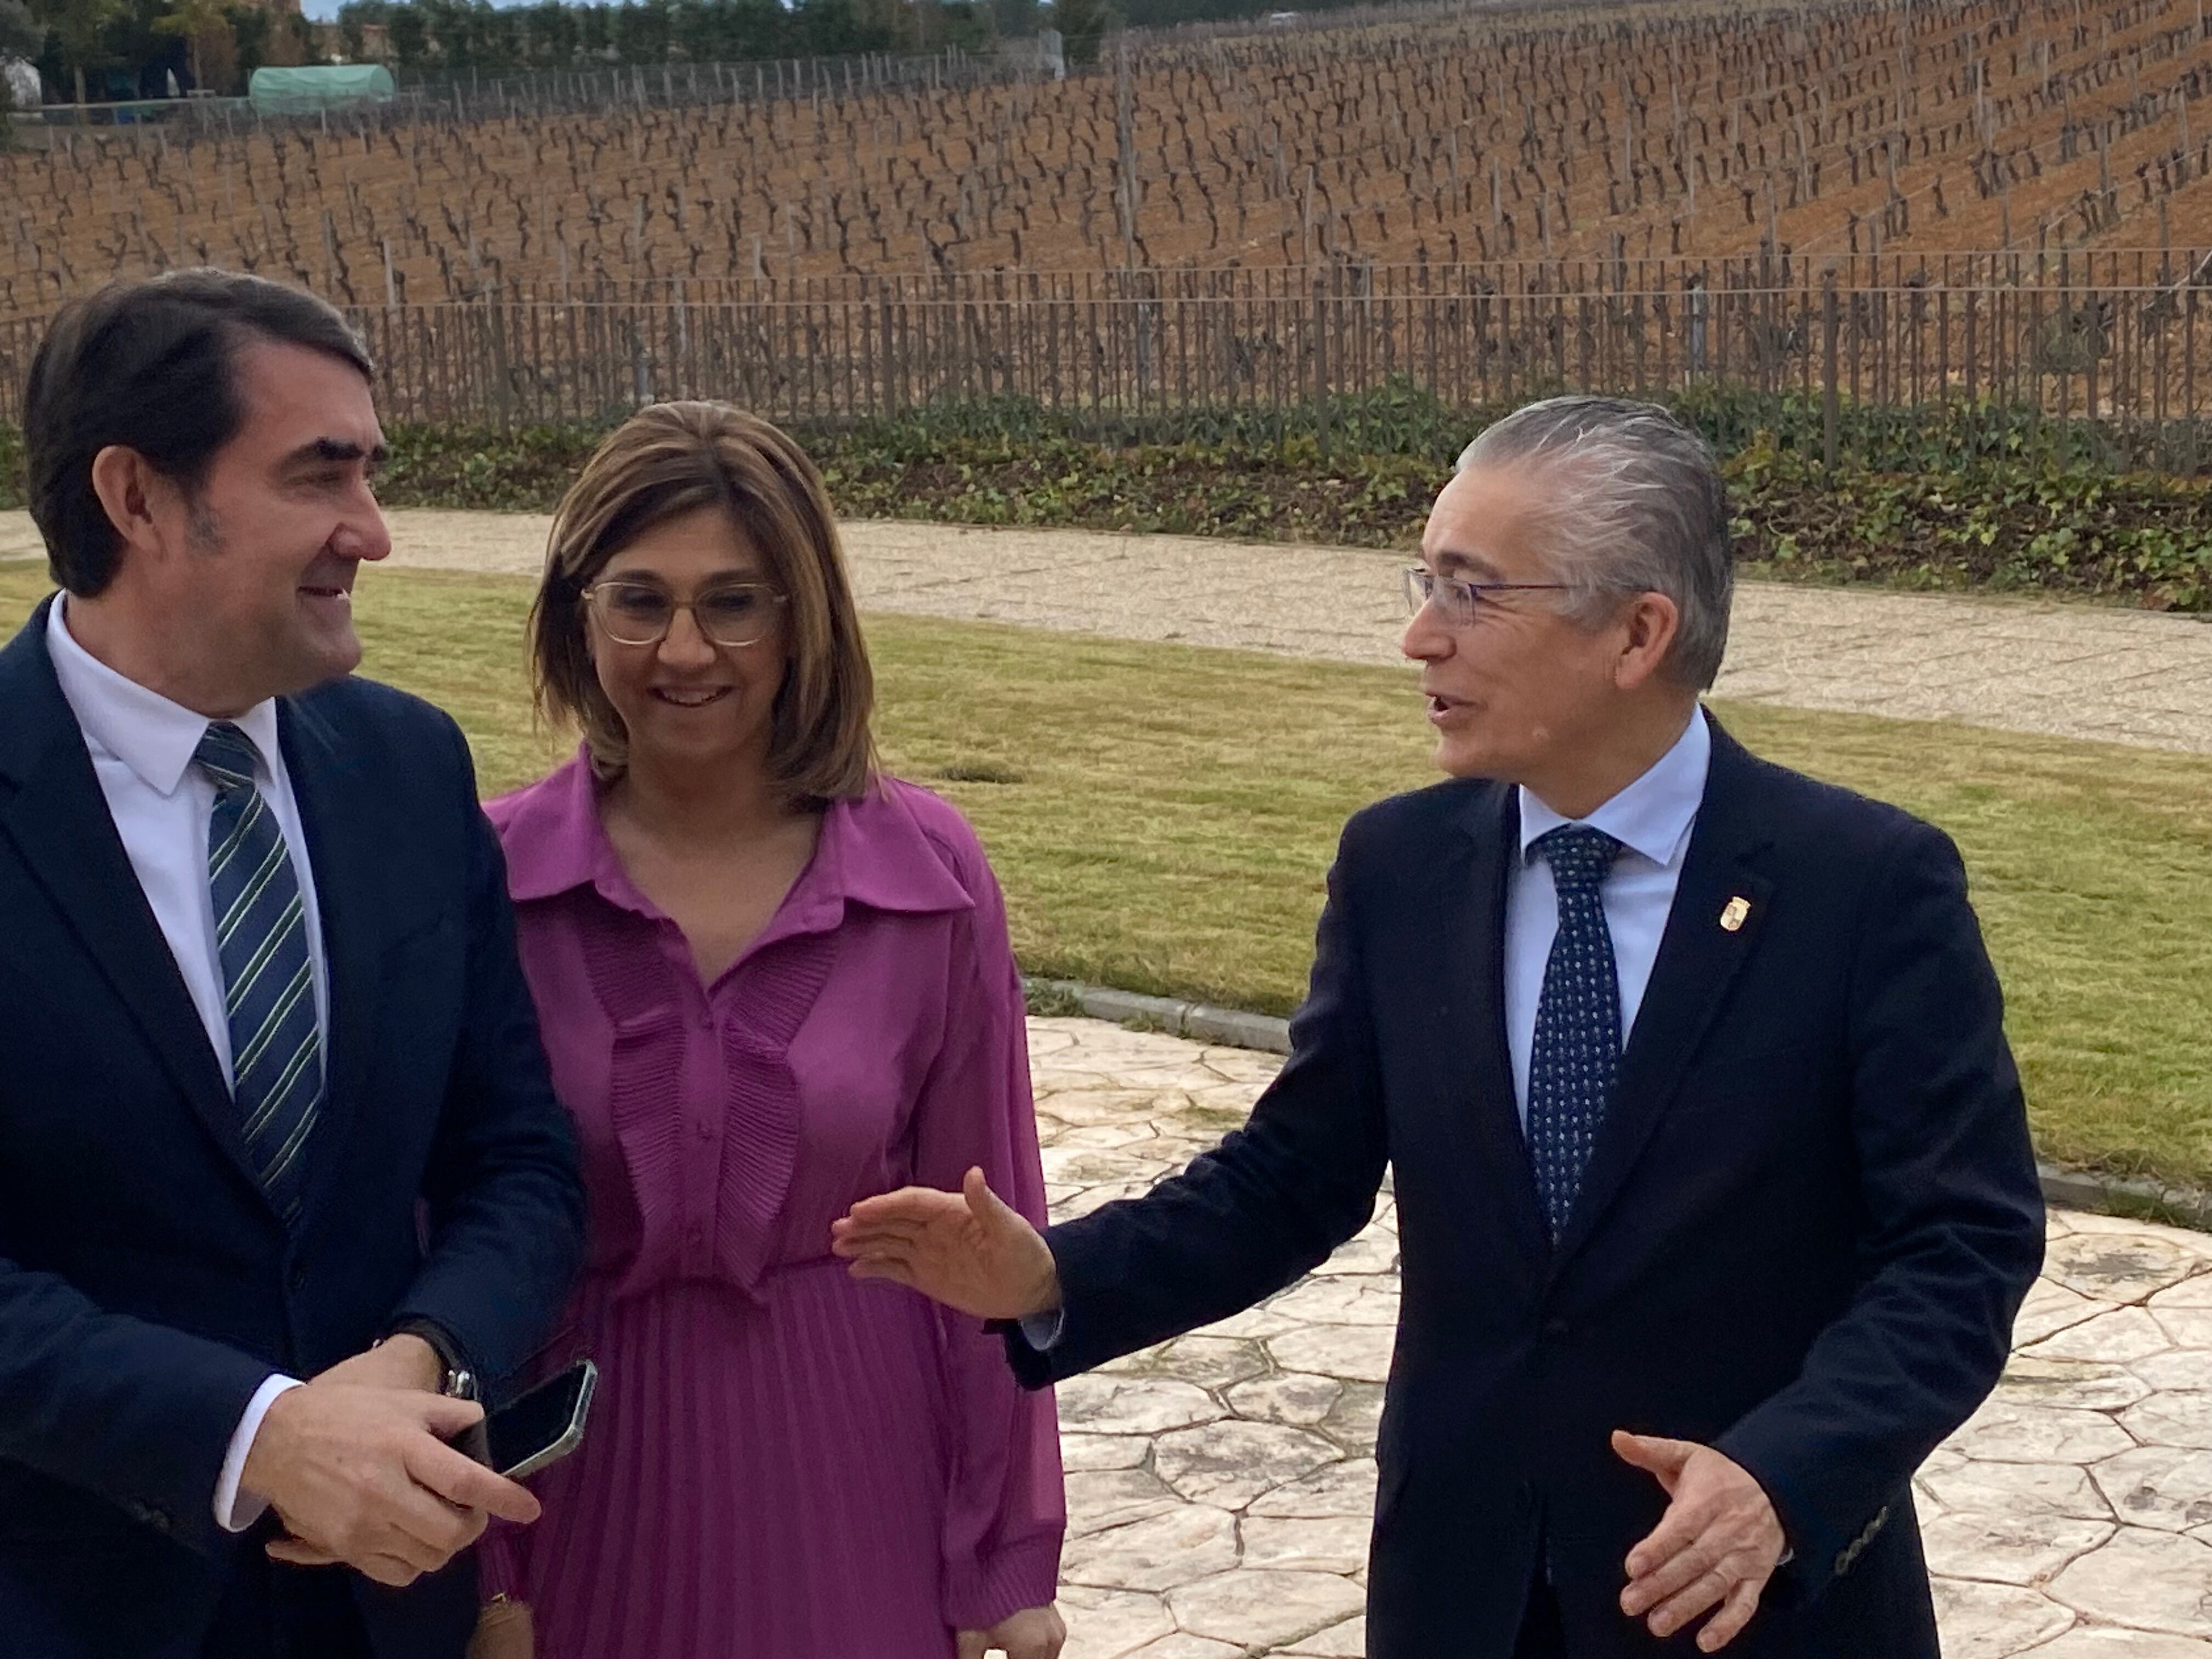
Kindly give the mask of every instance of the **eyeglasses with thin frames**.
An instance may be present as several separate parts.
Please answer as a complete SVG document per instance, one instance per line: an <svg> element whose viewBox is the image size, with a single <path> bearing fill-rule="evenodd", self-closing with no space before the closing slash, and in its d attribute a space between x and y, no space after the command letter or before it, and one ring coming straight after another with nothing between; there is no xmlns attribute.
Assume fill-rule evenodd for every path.
<svg viewBox="0 0 2212 1659"><path fill-rule="evenodd" d="M716 646L738 649L757 642L772 630L787 596L762 583L733 583L709 587L683 601L653 583L610 580L586 587L581 594L606 636L616 643L636 647L658 645L666 635L679 611L689 611L701 634Z"/></svg>
<svg viewBox="0 0 2212 1659"><path fill-rule="evenodd" d="M1409 615L1418 616L1426 605L1436 604L1448 624L1461 628L1474 623L1486 611L1501 609L1492 595L1511 592L1570 592L1571 584L1558 583L1472 582L1438 575L1422 566L1410 566L1403 570L1403 582Z"/></svg>

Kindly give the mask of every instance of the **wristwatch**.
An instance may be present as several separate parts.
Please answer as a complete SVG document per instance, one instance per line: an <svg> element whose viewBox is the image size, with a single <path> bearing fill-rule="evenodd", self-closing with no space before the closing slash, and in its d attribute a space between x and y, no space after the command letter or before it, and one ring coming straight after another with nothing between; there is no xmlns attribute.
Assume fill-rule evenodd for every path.
<svg viewBox="0 0 2212 1659"><path fill-rule="evenodd" d="M442 1372L439 1391L444 1396L474 1401L480 1398L479 1381L465 1364L451 1336L434 1321L411 1317L397 1322L373 1346L379 1346L393 1336L410 1334L430 1346L441 1363Z"/></svg>

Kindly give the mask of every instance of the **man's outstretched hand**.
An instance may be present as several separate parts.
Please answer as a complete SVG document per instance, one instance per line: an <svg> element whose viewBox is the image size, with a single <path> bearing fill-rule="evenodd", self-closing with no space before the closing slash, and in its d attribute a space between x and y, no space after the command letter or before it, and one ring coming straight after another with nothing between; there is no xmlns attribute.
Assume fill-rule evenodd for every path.
<svg viewBox="0 0 2212 1659"><path fill-rule="evenodd" d="M970 1168L959 1194L914 1186L862 1200L832 1224L832 1252L849 1261L854 1277L891 1279L969 1315L987 1319L1018 1319L1051 1311L1060 1306L1060 1289L1051 1251L1034 1226L992 1193L980 1168Z"/></svg>
<svg viewBox="0 0 2212 1659"><path fill-rule="evenodd" d="M1621 1595L1621 1609L1632 1618L1644 1619L1654 1635L1664 1638L1717 1608L1696 1638L1699 1650L1716 1653L1745 1628L1786 1548L1779 1519L1762 1487L1747 1471L1722 1453L1702 1444L1615 1431L1610 1443L1618 1456L1656 1477L1672 1500L1657 1526L1626 1559L1629 1583Z"/></svg>

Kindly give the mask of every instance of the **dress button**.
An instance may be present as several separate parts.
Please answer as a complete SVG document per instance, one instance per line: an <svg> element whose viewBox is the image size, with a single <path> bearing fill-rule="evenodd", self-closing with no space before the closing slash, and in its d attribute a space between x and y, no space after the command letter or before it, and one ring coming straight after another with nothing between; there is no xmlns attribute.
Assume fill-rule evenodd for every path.
<svg viewBox="0 0 2212 1659"><path fill-rule="evenodd" d="M714 1127L708 1120L702 1119L696 1124L696 1132L699 1139L703 1141L711 1139L714 1135Z"/></svg>
<svg viewBox="0 0 2212 1659"><path fill-rule="evenodd" d="M1546 1336L1557 1340L1565 1339L1571 1334L1571 1327L1569 1320L1556 1316L1547 1320L1542 1330Z"/></svg>

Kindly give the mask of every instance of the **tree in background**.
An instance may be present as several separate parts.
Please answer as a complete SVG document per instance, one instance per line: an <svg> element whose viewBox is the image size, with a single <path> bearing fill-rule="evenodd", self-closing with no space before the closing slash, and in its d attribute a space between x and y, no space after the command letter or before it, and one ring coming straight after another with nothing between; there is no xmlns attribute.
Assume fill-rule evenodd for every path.
<svg viewBox="0 0 2212 1659"><path fill-rule="evenodd" d="M723 9L724 20L720 39L727 46L723 56L732 61L767 58L780 54L790 39L790 17L780 0L732 0Z"/></svg>
<svg viewBox="0 0 2212 1659"><path fill-rule="evenodd" d="M991 0L989 9L993 27L999 36L1006 39L1024 38L1036 33L1042 25L1040 0Z"/></svg>
<svg viewBox="0 0 2212 1659"><path fill-rule="evenodd" d="M476 28L479 57L487 65L524 65L528 60L520 13L513 9L490 7L487 0L477 0L471 11Z"/></svg>
<svg viewBox="0 0 2212 1659"><path fill-rule="evenodd" d="M797 37L791 56L823 57L895 50L902 44L893 18L887 15L884 8L868 0L799 0L793 16Z"/></svg>
<svg viewBox="0 0 2212 1659"><path fill-rule="evenodd" d="M731 8L704 3L700 0L677 0L671 11L671 33L675 49L685 59L695 62L717 62L732 55L727 50Z"/></svg>
<svg viewBox="0 0 2212 1659"><path fill-rule="evenodd" d="M197 87L222 93L234 92L237 62L236 40L222 0L173 0L171 9L150 25L155 33L181 38L186 44L192 83Z"/></svg>
<svg viewBox="0 0 2212 1659"><path fill-rule="evenodd" d="M370 57L366 30L370 27L388 27L391 7L387 0L349 0L337 9L337 21L341 48L348 61L356 63L367 61Z"/></svg>
<svg viewBox="0 0 2212 1659"><path fill-rule="evenodd" d="M317 57L312 28L302 14L275 13L270 15L262 52L262 63L273 67L293 67L314 61Z"/></svg>
<svg viewBox="0 0 2212 1659"><path fill-rule="evenodd" d="M628 0L617 4L546 0L498 8L484 0L345 0L337 18L349 55L358 55L360 26L374 22L386 28L386 55L399 69L420 73L506 75L532 70L592 69L611 63L639 65L743 61L866 52L928 52L950 46L983 52L1000 36L1035 32L1040 0Z"/></svg>
<svg viewBox="0 0 2212 1659"><path fill-rule="evenodd" d="M623 63L640 65L667 62L672 39L672 16L666 0L642 0L642 3L627 4L613 9L611 21L611 41Z"/></svg>
<svg viewBox="0 0 2212 1659"><path fill-rule="evenodd" d="M1052 0L1052 24L1062 35L1064 57L1068 67L1088 67L1097 63L1102 42L1115 21L1105 0Z"/></svg>
<svg viewBox="0 0 2212 1659"><path fill-rule="evenodd" d="M46 25L54 38L58 61L65 76L73 80L78 103L88 99L87 75L100 73L118 61L119 55L109 36L129 20L124 0L33 0L32 15Z"/></svg>
<svg viewBox="0 0 2212 1659"><path fill-rule="evenodd" d="M915 31L913 50L934 52L948 46L976 54L989 52L998 38L994 8L986 0L942 0L933 6L908 5L904 9Z"/></svg>
<svg viewBox="0 0 2212 1659"><path fill-rule="evenodd" d="M577 50L584 59L594 64L607 58L614 51L607 7L587 4L575 9L577 28Z"/></svg>
<svg viewBox="0 0 2212 1659"><path fill-rule="evenodd" d="M429 43L428 26L422 13L410 4L392 7L386 23L387 46L394 62L404 70L417 69L429 60Z"/></svg>
<svg viewBox="0 0 2212 1659"><path fill-rule="evenodd" d="M437 60L442 67L453 70L469 70L482 68L477 49L477 36L467 8L453 0L417 0L404 9L420 13L428 39L435 42Z"/></svg>
<svg viewBox="0 0 2212 1659"><path fill-rule="evenodd" d="M28 63L35 60L45 49L47 29L34 19L25 0L0 0L0 55Z"/></svg>
<svg viewBox="0 0 2212 1659"><path fill-rule="evenodd" d="M533 68L566 68L576 60L580 46L580 29L576 10L557 0L543 0L521 15L526 41L526 61Z"/></svg>
<svg viewBox="0 0 2212 1659"><path fill-rule="evenodd" d="M270 13L256 4L233 4L227 7L226 15L232 27L235 45L239 84L248 83L255 70L275 61L270 56Z"/></svg>

